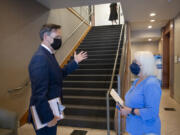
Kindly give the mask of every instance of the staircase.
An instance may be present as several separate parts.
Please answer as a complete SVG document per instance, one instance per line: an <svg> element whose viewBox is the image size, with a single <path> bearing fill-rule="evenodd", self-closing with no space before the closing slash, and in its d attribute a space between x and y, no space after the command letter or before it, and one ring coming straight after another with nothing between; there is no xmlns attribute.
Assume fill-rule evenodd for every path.
<svg viewBox="0 0 180 135"><path fill-rule="evenodd" d="M88 59L79 64L79 69L74 72L70 75L64 80L63 85L64 105L66 106L65 113L65 119L58 124L65 126L83 127L90 128L102 129L106 129L106 93L109 87L111 79L115 58L121 29L121 25L117 25L115 26L97 26L92 28L77 50L78 53L82 50L88 52ZM114 120L114 115L115 103L111 97L110 100L111 128L114 124L113 118ZM120 63L120 56L119 54L118 61L116 71L117 75ZM117 82L116 77L113 84L113 88L117 88ZM122 48L122 40L121 42L121 46ZM120 53L121 55L121 48Z"/></svg>

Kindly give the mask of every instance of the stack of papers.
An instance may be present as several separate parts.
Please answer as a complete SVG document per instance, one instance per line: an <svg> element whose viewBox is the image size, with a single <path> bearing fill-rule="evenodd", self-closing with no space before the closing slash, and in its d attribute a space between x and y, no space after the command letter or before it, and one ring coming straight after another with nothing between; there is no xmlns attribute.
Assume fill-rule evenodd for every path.
<svg viewBox="0 0 180 135"><path fill-rule="evenodd" d="M63 111L65 108L61 103L60 98L56 98L54 99L48 101L48 102L52 111L54 115L61 118L62 119L64 118L64 114ZM48 124L49 123L42 124L37 113L35 106L32 106L31 109L31 111L34 123L36 129L38 130L47 126Z"/></svg>

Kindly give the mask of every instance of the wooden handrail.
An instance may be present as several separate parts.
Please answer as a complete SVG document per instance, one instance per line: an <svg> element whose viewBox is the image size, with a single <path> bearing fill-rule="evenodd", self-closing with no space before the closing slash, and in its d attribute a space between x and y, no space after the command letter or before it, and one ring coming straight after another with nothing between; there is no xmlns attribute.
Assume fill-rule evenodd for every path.
<svg viewBox="0 0 180 135"><path fill-rule="evenodd" d="M68 10L76 16L82 21L85 19L80 15L78 15L80 14L76 12L78 11L76 11L72 8L67 8ZM90 24L86 21L88 20L84 21L85 24L89 25Z"/></svg>
<svg viewBox="0 0 180 135"><path fill-rule="evenodd" d="M28 111L30 110L27 110L24 115L20 118L20 124L19 125L20 127L26 124L28 120Z"/></svg>

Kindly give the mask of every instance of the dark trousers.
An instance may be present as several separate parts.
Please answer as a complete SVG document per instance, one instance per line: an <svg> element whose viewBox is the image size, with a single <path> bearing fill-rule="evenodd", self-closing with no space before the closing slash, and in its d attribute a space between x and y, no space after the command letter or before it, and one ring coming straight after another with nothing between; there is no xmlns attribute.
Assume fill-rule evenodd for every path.
<svg viewBox="0 0 180 135"><path fill-rule="evenodd" d="M50 127L45 127L41 129L37 130L35 128L33 122L32 124L36 133L36 135L56 135L57 131L57 123L56 126Z"/></svg>

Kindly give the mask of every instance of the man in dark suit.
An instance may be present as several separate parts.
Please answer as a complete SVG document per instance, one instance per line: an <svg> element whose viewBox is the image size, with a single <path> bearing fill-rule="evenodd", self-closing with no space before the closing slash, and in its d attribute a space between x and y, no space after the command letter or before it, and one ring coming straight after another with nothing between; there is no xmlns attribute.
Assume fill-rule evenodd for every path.
<svg viewBox="0 0 180 135"><path fill-rule="evenodd" d="M61 45L61 27L60 25L52 24L46 24L41 28L40 32L41 44L38 49L33 56L29 65L29 72L31 83L32 90L32 94L30 100L30 108L33 104L35 106L36 110L42 124L47 123L48 123L48 126L38 130L35 129L36 135L56 135L57 127L57 121L61 119L60 117L54 116L52 111L48 103L48 100L60 97L62 101L62 84L63 78L72 72L78 67L78 63L87 58L87 53L85 52L80 52L78 55L74 54L74 60L68 64L65 68L61 69L54 55L55 51L59 49ZM32 118L32 115L30 110L29 112L28 121L30 122L34 125Z"/></svg>

